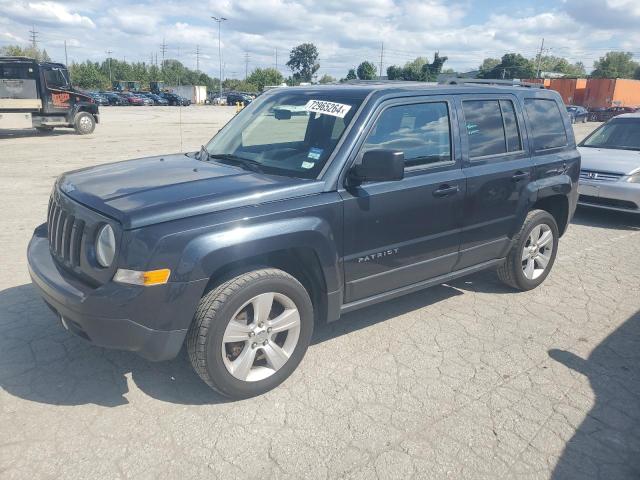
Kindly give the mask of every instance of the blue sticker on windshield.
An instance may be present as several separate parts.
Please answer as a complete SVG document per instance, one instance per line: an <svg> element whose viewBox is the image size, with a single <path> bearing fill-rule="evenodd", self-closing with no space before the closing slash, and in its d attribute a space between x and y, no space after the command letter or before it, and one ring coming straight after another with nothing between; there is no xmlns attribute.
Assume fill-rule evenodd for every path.
<svg viewBox="0 0 640 480"><path fill-rule="evenodd" d="M307 158L309 158L315 160L319 160L323 152L323 149L314 147L312 147L309 151Z"/></svg>

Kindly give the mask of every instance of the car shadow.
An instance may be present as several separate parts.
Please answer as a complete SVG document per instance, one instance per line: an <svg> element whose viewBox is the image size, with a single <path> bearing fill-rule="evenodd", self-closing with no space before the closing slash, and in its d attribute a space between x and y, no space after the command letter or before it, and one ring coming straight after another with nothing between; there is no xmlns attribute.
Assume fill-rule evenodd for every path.
<svg viewBox="0 0 640 480"><path fill-rule="evenodd" d="M192 368L184 347L176 358L170 361L156 363L147 361L133 353L96 347L63 329L55 315L46 306L31 284L26 284L0 291L0 388L15 396L35 402L58 405L72 405L94 404L113 407L128 403L128 382L132 381L143 392L153 398L170 403L194 405L225 403L230 401L211 390L197 375ZM452 296L462 294L459 290L442 285L344 315L341 321L317 326L311 344L318 344L420 308L436 303Z"/></svg>
<svg viewBox="0 0 640 480"><path fill-rule="evenodd" d="M640 230L640 215L636 214L610 210L606 210L589 207L579 206L575 213L571 223L579 225L617 230Z"/></svg>
<svg viewBox="0 0 640 480"><path fill-rule="evenodd" d="M595 396L595 403L571 439L567 442L551 478L557 480L600 478L610 480L640 478L640 310L598 345L586 360L566 350L549 350L550 357L578 373L587 377Z"/></svg>
<svg viewBox="0 0 640 480"><path fill-rule="evenodd" d="M35 137L48 137L75 134L75 130L71 128L56 128L48 132L41 132L33 128L28 129L12 130L0 129L0 139L22 138Z"/></svg>

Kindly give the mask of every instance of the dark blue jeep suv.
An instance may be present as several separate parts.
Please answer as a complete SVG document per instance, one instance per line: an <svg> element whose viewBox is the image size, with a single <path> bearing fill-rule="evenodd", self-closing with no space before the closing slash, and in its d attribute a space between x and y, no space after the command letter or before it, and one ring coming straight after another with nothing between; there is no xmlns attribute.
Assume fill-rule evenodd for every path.
<svg viewBox="0 0 640 480"><path fill-rule="evenodd" d="M97 345L134 351L153 361L174 358L185 342L193 367L206 383L226 396L241 398L263 393L285 380L303 359L315 322L334 321L343 313L492 267L501 279L516 290L527 290L541 285L553 266L560 236L565 232L576 206L580 160L570 122L558 93L541 89L499 85L354 82L347 85L273 89L240 112L198 152L152 157L89 168L64 174L56 181L49 205L47 222L36 229L27 251L32 281L67 329Z"/></svg>

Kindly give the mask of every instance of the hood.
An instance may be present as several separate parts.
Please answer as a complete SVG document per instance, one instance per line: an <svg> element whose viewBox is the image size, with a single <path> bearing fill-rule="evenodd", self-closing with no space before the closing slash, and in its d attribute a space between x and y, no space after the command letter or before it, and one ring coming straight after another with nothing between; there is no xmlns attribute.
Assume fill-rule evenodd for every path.
<svg viewBox="0 0 640 480"><path fill-rule="evenodd" d="M117 220L127 229L233 208L248 206L321 192L324 184L319 181L255 173L236 167L213 162L202 162L183 154L174 154L120 162L69 172L58 179L58 188L71 198L91 208Z"/></svg>
<svg viewBox="0 0 640 480"><path fill-rule="evenodd" d="M631 175L640 169L640 151L625 150L619 149L610 149L586 147L579 147L578 149L581 155L581 168L585 170L592 170L616 173L624 175Z"/></svg>

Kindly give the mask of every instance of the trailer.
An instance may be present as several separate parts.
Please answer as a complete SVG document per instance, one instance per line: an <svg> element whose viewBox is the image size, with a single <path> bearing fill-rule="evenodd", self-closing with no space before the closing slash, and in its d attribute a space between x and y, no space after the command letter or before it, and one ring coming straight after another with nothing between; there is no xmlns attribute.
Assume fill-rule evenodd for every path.
<svg viewBox="0 0 640 480"><path fill-rule="evenodd" d="M0 129L35 128L42 132L48 132L57 127L67 127L74 128L78 134L88 134L93 132L99 120L98 106L94 99L87 94L76 89L72 86L67 68L61 63L41 62L25 57L0 57Z"/></svg>
<svg viewBox="0 0 640 480"><path fill-rule="evenodd" d="M593 78L588 80L586 87L584 102L584 106L590 109L608 108L615 107L640 107L640 80L620 79Z"/></svg>

